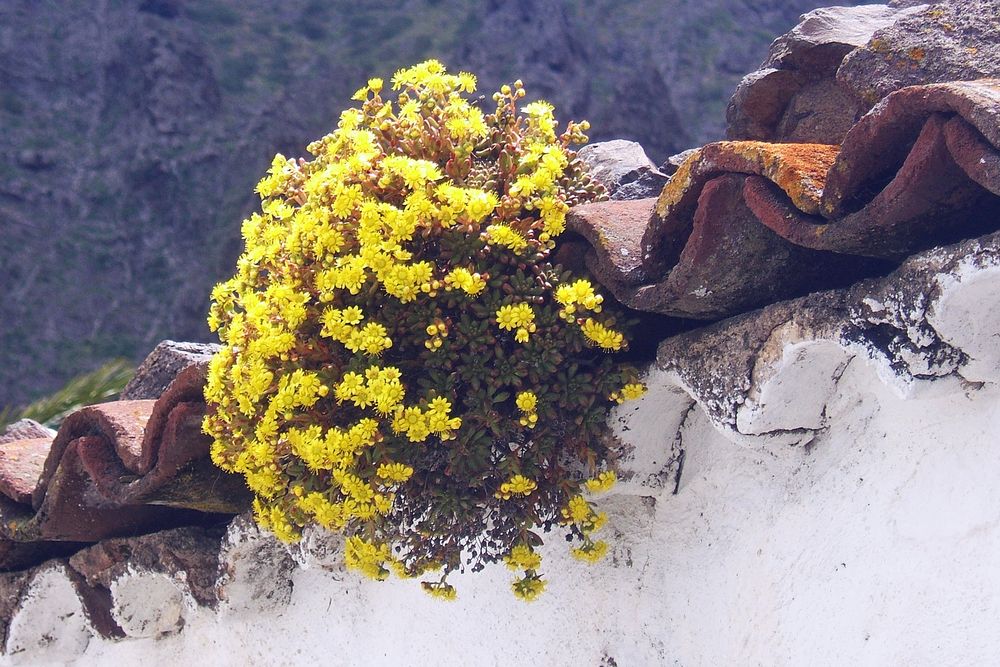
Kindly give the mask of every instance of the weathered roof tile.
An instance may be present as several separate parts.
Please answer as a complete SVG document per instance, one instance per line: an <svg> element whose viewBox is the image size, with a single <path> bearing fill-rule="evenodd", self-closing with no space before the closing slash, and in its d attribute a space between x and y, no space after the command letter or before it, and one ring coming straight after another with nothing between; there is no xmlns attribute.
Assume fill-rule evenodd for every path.
<svg viewBox="0 0 1000 667"><path fill-rule="evenodd" d="M36 488L52 443L51 437L41 437L10 442L0 446L0 492L18 503L30 504L33 490Z"/></svg>
<svg viewBox="0 0 1000 667"><path fill-rule="evenodd" d="M881 271L916 251L988 233L1000 225L1000 80L982 80L917 86L893 92L855 125L841 146L818 144L779 144L754 141L716 142L693 152L664 187L648 219L642 220L649 204L614 202L588 205L570 214L571 226L593 245L587 265L620 302L637 309L683 317L717 319L775 300L835 286ZM634 259L635 240L642 228L640 266Z"/></svg>
<svg viewBox="0 0 1000 667"><path fill-rule="evenodd" d="M55 437L19 439L0 446L0 569L25 566L42 558L75 550L83 543L199 521L205 513L235 513L247 507L248 492L241 478L220 471L208 461L210 439L200 431L205 409L202 391L208 358L184 366L157 400L123 400L82 408L66 418Z"/></svg>

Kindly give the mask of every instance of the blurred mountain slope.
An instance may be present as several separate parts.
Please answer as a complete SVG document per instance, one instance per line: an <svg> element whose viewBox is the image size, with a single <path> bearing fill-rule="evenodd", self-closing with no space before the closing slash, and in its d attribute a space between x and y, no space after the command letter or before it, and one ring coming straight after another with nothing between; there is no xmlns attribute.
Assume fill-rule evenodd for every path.
<svg viewBox="0 0 1000 667"><path fill-rule="evenodd" d="M451 68L475 71L485 98L501 82L521 77L531 95L555 102L560 118L589 118L594 141L616 137L639 140L656 162L684 148L722 136L726 100L740 77L761 61L771 40L792 26L799 14L822 4L819 0L641 0L633 2L536 0L420 0L356 2L341 0L93 0L6 0L0 4L0 302L0 406L23 404L60 386L67 379L119 355L138 360L160 339L208 340L205 316L211 284L229 274L240 248L239 221L256 206L252 188L276 152L301 156L306 143L329 131L354 90L368 78L429 57L440 57Z"/></svg>

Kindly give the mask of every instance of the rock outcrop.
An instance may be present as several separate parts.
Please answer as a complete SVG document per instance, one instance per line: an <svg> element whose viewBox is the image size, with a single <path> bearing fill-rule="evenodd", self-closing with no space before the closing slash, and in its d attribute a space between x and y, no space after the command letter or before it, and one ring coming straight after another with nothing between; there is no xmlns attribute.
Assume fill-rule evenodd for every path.
<svg viewBox="0 0 1000 667"><path fill-rule="evenodd" d="M578 152L580 159L587 164L593 177L605 186L612 200L634 200L657 196L660 192L668 179L667 175L658 170L637 142L622 140L593 143L583 147Z"/></svg>
<svg viewBox="0 0 1000 667"><path fill-rule="evenodd" d="M876 31L870 40L847 56L837 72L837 80L866 110L892 92L909 86L1000 77L1000 0L947 0L906 10L897 20Z"/></svg>
<svg viewBox="0 0 1000 667"><path fill-rule="evenodd" d="M729 138L784 142L838 144L855 122L860 105L848 91L837 85L836 74L845 56L868 42L876 31L889 26L913 11L878 5L864 5L856 7L834 7L817 9L804 15L798 25L772 44L767 59L759 69L743 78L730 101L727 113Z"/></svg>

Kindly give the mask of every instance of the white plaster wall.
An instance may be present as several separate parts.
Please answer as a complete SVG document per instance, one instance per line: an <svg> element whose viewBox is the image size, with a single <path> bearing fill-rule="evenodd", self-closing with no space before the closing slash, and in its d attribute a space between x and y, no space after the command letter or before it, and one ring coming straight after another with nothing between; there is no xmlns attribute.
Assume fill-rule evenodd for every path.
<svg viewBox="0 0 1000 667"><path fill-rule="evenodd" d="M182 632L116 643L92 638L78 664L351 665L955 665L996 664L1000 656L1000 392L993 386L933 398L904 400L877 380L872 368L857 358L848 363L825 410L827 427L805 447L734 444L696 407L680 423L680 443L687 452L679 493L632 484L622 487L655 496L621 495L607 499L615 550L605 562L591 567L566 557L561 539L553 534L546 556L547 593L534 604L520 603L509 592L506 570L458 578L459 600L450 604L429 598L412 582L373 583L337 569L328 553L295 570L290 598L247 599L246 591L268 590L266 578L282 575L243 563L227 588L238 603L215 612L187 607ZM664 423L662 392L677 392L662 373L650 380L665 383L623 415L633 434L648 420Z"/></svg>
<svg viewBox="0 0 1000 667"><path fill-rule="evenodd" d="M739 364L716 366L721 377L699 378L699 390L686 385L665 343L658 368L647 376L650 391L642 400L623 406L611 416L624 442L623 481L603 503L611 518L605 534L614 547L605 562L590 567L570 558L558 533L544 549L548 591L535 603L518 602L509 591L510 574L504 568L456 578L460 598L451 604L427 597L413 581L370 582L341 569L338 541L315 534L290 553L240 517L232 524L223 558L228 574L218 585L226 600L217 611L196 606L183 581L131 570L112 586L113 614L130 638L115 643L93 635L62 566L47 567L35 576L10 627L1 664L162 665L602 665L1000 665L1000 318L1000 253L984 251L937 275L934 252L916 262L930 266L917 304L902 298L912 279L887 280L868 320L907 334L892 354L841 335L839 323L804 328L793 311L753 351L749 377ZM678 485L677 455L685 453Z"/></svg>

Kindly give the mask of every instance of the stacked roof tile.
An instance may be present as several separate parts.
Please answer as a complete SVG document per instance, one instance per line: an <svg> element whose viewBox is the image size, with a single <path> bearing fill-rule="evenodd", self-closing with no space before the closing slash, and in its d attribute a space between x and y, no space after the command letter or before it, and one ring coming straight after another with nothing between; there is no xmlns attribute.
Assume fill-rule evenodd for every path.
<svg viewBox="0 0 1000 667"><path fill-rule="evenodd" d="M892 93L861 118L847 134L842 145L726 141L709 144L690 155L655 199L601 202L574 208L568 225L592 244L586 264L622 303L638 310L699 319L717 319L821 288L839 286L878 271L919 250L981 235L1000 227L1000 78L913 86Z"/></svg>
<svg viewBox="0 0 1000 667"><path fill-rule="evenodd" d="M629 202L613 201L576 207L568 226L586 240L585 264L620 301L635 309L685 318L715 320L819 289L843 286L867 276L886 273L913 252L994 231L1000 224L1000 41L997 37L998 0L943 0L937 4L892 3L888 6L835 7L808 12L794 29L774 42L763 66L740 82L727 111L730 141L717 142L689 152L658 197Z"/></svg>
<svg viewBox="0 0 1000 667"><path fill-rule="evenodd" d="M180 371L158 399L122 400L83 408L67 417L53 438L42 429L17 438L9 436L0 448L0 569L7 570L27 566L47 557L74 551L84 544L112 537L132 535L178 525L202 523L213 514L231 514L245 509L247 493L241 479L215 469L208 457L210 440L200 430L205 407L202 395L206 365L205 358L195 359ZM156 350L150 359L162 358L166 343ZM141 384L150 374L142 372L136 379Z"/></svg>

